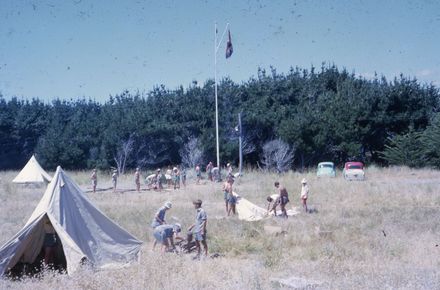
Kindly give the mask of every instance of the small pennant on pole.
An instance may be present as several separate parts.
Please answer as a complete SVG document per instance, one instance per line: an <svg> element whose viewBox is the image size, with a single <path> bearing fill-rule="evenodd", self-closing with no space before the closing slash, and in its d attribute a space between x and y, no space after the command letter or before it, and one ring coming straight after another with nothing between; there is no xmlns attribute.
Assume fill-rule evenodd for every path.
<svg viewBox="0 0 440 290"><path fill-rule="evenodd" d="M230 30L228 30L228 39L226 47L226 52L225 54L226 58L232 57L231 56L233 52L233 48L231 38Z"/></svg>

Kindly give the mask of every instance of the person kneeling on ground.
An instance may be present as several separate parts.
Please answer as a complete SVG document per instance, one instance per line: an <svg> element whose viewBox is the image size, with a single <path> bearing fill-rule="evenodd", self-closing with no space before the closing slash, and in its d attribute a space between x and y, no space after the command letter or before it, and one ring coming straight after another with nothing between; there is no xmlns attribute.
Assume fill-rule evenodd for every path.
<svg viewBox="0 0 440 290"><path fill-rule="evenodd" d="M272 194L272 195L267 197L268 204L267 208L268 214L267 212L268 216L272 211L274 212L274 216L277 216L277 214L276 210L280 202L279 194Z"/></svg>
<svg viewBox="0 0 440 290"><path fill-rule="evenodd" d="M197 249L197 255L193 258L197 259L199 258L201 253L201 249L200 244L202 244L204 248L205 256L209 255L208 254L208 248L206 240L206 231L207 219L207 215L203 208L201 207L202 203L203 202L199 199L193 202L195 208L197 212L196 217L195 224L194 224L188 228L188 231L193 231Z"/></svg>
<svg viewBox="0 0 440 290"><path fill-rule="evenodd" d="M151 224L151 226L153 229L153 230L157 227L166 224L165 219L166 212L170 209L171 209L172 205L171 202L167 201L161 208L159 208L155 215ZM157 241L156 240L153 244L153 251L157 243Z"/></svg>
<svg viewBox="0 0 440 290"><path fill-rule="evenodd" d="M178 236L178 233L182 232L181 231L181 225L177 223L173 225L161 225L155 228L153 232L153 236L155 237L155 242L157 243L161 243L162 247L162 252L171 251L175 249L174 240L174 239L178 240L182 240L184 239Z"/></svg>

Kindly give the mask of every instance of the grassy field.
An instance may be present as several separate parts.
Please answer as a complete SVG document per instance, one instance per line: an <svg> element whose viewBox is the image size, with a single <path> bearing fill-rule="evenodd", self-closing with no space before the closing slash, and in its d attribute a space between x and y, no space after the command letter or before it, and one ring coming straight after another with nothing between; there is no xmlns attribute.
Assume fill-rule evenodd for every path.
<svg viewBox="0 0 440 290"><path fill-rule="evenodd" d="M292 207L299 207L300 180L305 177L309 180L310 191L309 203L314 213L302 213L287 220L273 219L257 222L240 221L235 216L226 219L221 184L204 181L198 186L190 176L185 189L158 192L145 190L140 193L134 191L134 179L132 174L119 177L120 190L116 193L106 190L87 194L101 210L130 232L145 242L140 263L117 271L95 271L84 269L72 276L47 273L40 279L26 279L20 282L0 280L1 289L199 289L269 289L286 287L273 280L292 278L305 282L296 286L314 289L440 289L440 172L428 170L412 170L405 168L391 168L383 169L371 167L366 170L367 180L362 182L350 182L343 180L339 171L335 179L317 179L313 172L301 174L293 171L281 176L259 172L248 172L235 183L235 191L252 202L264 207L266 195L274 192L273 183L277 179L288 188ZM149 225L156 210L167 200L172 201L173 207L167 214L168 222L179 221L186 227L193 223L195 212L191 200L200 198L208 215L208 243L210 252L223 254L221 258L193 261L191 255L162 254L151 250L152 239ZM30 188L11 184L16 172L1 172L0 177L0 244L4 243L23 226L44 192L45 188ZM90 191L89 172L68 172L85 191ZM107 189L111 187L110 174L99 172L98 189ZM285 233L279 236L265 232L265 226L280 226Z"/></svg>

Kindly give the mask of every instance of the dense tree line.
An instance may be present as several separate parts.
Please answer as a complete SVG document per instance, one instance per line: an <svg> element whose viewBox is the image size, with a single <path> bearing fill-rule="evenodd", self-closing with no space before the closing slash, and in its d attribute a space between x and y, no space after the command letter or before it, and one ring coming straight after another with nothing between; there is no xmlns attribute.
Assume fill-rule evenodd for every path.
<svg viewBox="0 0 440 290"><path fill-rule="evenodd" d="M368 163L440 166L440 143L439 90L434 85L420 84L417 80L401 76L390 81L380 76L368 81L333 65L324 65L318 69L293 68L286 74L277 73L272 67L269 72L259 68L257 76L238 84L226 78L219 83L219 113L221 160L225 162L238 162L237 115L242 112L244 142L247 147L244 158L247 165L256 166L261 163L264 145L277 138L289 144L294 151L293 168L313 167L319 161L333 161L339 165L348 160L360 160ZM9 101L0 95L0 169L16 169L22 167L32 154L36 153L41 164L50 170L59 165L69 169L104 168L120 166L123 160L126 168L142 167L149 168L181 163L182 149L191 140L197 139L204 161L215 160L215 118L214 81L208 80L201 86L195 82L186 88L181 87L172 90L159 86L144 94L125 91L103 103L85 99L71 100L56 100L46 103L38 99L24 100L13 97ZM416 152L418 147L423 147L411 161L398 156L405 150Z"/></svg>

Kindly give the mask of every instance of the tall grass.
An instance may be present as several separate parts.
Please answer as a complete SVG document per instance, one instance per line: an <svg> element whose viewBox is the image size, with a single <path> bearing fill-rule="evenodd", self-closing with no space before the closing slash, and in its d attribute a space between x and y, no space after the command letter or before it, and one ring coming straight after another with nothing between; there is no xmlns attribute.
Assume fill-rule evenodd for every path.
<svg viewBox="0 0 440 290"><path fill-rule="evenodd" d="M197 186L192 179L186 188L179 190L150 191L134 192L134 175L128 174L119 178L120 191L114 193L108 190L87 194L98 207L127 230L145 242L140 263L120 270L96 271L85 269L73 276L46 274L40 279L26 279L20 282L0 280L0 288L41 289L54 288L81 289L125 288L136 289L268 289L280 286L273 279L294 276L321 282L319 288L340 289L378 288L423 289L440 289L440 172L431 170L413 170L401 167L385 168L369 167L366 171L367 180L363 182L350 182L343 180L340 173L334 179L318 179L312 171L307 173L290 172L284 175L266 174L256 171L247 173L235 183L235 191L260 206L265 206L265 197L274 192L273 181L278 180L288 188L291 202L289 206L298 207L302 177L308 179L311 191L308 202L314 213L302 213L287 220L274 219L257 222L243 222L232 216L226 219L221 184L206 182ZM222 254L221 258L193 261L190 255L179 256L151 251L151 230L149 225L155 212L165 201L170 200L174 205L165 218L169 222L179 221L186 227L193 223L195 211L191 201L197 198L203 199L203 206L208 214L208 243L210 251ZM2 172L0 176L0 214L1 228L0 243L4 243L22 227L41 197L44 189L22 187L11 183L16 172ZM85 190L90 191L89 172L68 172ZM110 173L99 172L97 187L103 189L111 187ZM286 234L276 235L265 232L265 226L280 227Z"/></svg>

